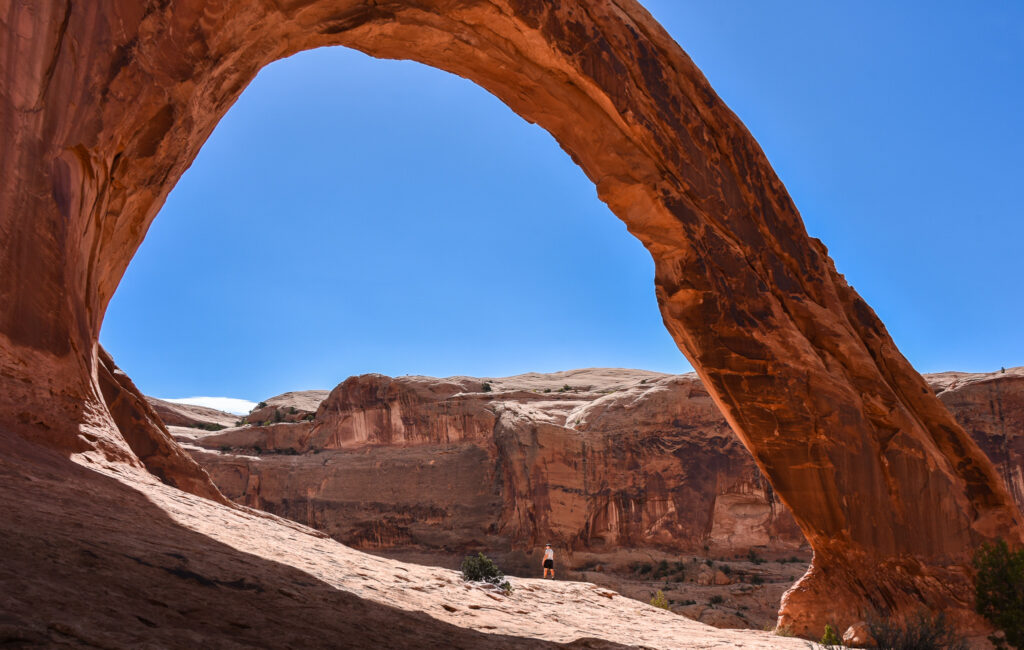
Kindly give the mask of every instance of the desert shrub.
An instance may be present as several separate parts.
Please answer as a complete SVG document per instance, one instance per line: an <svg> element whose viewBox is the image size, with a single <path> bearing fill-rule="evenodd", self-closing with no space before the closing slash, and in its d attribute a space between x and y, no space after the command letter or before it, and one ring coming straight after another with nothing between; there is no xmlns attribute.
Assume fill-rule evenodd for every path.
<svg viewBox="0 0 1024 650"><path fill-rule="evenodd" d="M976 551L973 562L975 570L975 610L1004 634L1002 638L994 636L989 639L997 648L1013 647L1024 648L1024 549L1012 551L1004 540L1000 539L993 544L984 544Z"/></svg>
<svg viewBox="0 0 1024 650"><path fill-rule="evenodd" d="M293 415L297 414L298 411L296 407L292 406L288 409L289 414Z"/></svg>
<svg viewBox="0 0 1024 650"><path fill-rule="evenodd" d="M214 432L222 430L227 428L226 426L214 423L196 423L191 427L198 429Z"/></svg>
<svg viewBox="0 0 1024 650"><path fill-rule="evenodd" d="M774 634L778 636L785 637L795 637L795 632L790 627L786 626L783 626L774 628Z"/></svg>
<svg viewBox="0 0 1024 650"><path fill-rule="evenodd" d="M712 605L723 604L724 600L723 596L717 594L712 596L709 600L709 604Z"/></svg>
<svg viewBox="0 0 1024 650"><path fill-rule="evenodd" d="M719 568L725 575L729 575L733 572L731 566L725 563L720 563Z"/></svg>
<svg viewBox="0 0 1024 650"><path fill-rule="evenodd" d="M843 647L842 639L840 637L835 627L830 624L825 624L824 632L819 642L820 644L829 648L839 648Z"/></svg>
<svg viewBox="0 0 1024 650"><path fill-rule="evenodd" d="M486 582L503 587L504 579L504 575L493 561L481 552L474 556L467 556L464 560L461 566L462 576L465 581Z"/></svg>
<svg viewBox="0 0 1024 650"><path fill-rule="evenodd" d="M243 419L236 420L234 424L235 427L240 427L246 425L246 421L243 417Z"/></svg>
<svg viewBox="0 0 1024 650"><path fill-rule="evenodd" d="M696 604L696 600L691 599L687 599L687 600L680 601L679 604L683 606L695 605Z"/></svg>
<svg viewBox="0 0 1024 650"><path fill-rule="evenodd" d="M764 578L760 575L753 575L750 579L750 584L755 585L762 585L764 582Z"/></svg>
<svg viewBox="0 0 1024 650"><path fill-rule="evenodd" d="M481 390L482 392L487 393L492 391L492 387L490 383L485 381L482 385Z"/></svg>
<svg viewBox="0 0 1024 650"><path fill-rule="evenodd" d="M559 392L567 392L573 389L567 384L565 384L560 390L559 388Z"/></svg>
<svg viewBox="0 0 1024 650"><path fill-rule="evenodd" d="M956 635L955 631L942 613L932 616L927 610L922 610L907 618L903 624L890 618L875 614L867 617L867 623L870 634L874 638L876 646L880 650L930 650L934 649L967 650L968 646L964 640Z"/></svg>
<svg viewBox="0 0 1024 650"><path fill-rule="evenodd" d="M653 567L650 563L642 562L636 562L632 567L635 573L641 575L645 575L651 572Z"/></svg>
<svg viewBox="0 0 1024 650"><path fill-rule="evenodd" d="M303 418L303 420L310 421L314 420L316 414L314 413L307 413Z"/></svg>
<svg viewBox="0 0 1024 650"><path fill-rule="evenodd" d="M267 402L263 401L260 401L253 410L265 408L267 406Z"/></svg>
<svg viewBox="0 0 1024 650"><path fill-rule="evenodd" d="M658 578L666 576L670 574L669 565L666 560L661 560L654 568L652 576L654 578Z"/></svg>
<svg viewBox="0 0 1024 650"><path fill-rule="evenodd" d="M669 603L662 590L658 590L655 595L651 598L650 603L653 606L662 609L669 610Z"/></svg>
<svg viewBox="0 0 1024 650"><path fill-rule="evenodd" d="M761 564L765 562L765 560L757 554L757 552L753 549L749 549L747 556L747 560L755 564Z"/></svg>

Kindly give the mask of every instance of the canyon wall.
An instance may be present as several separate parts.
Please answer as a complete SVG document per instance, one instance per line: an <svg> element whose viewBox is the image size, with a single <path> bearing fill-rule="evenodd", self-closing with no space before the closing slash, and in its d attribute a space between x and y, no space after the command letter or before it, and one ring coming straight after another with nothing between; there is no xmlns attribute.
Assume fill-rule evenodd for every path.
<svg viewBox="0 0 1024 650"><path fill-rule="evenodd" d="M363 376L349 378L330 393L311 421L246 427L198 437L186 432L180 438L228 497L323 530L341 542L361 548L453 552L533 550L549 541L561 550L608 554L608 562L619 551L650 548L686 554L706 549L715 557L790 551L806 543L798 528L695 375L671 376L632 370L594 369L496 379ZM997 466L1020 505L1024 506L1024 367L994 374L942 373L925 378Z"/></svg>
<svg viewBox="0 0 1024 650"><path fill-rule="evenodd" d="M312 422L279 423L233 429L199 437L188 431L181 438L229 498L317 527L348 544L364 548L415 548L456 551L478 548L529 550L549 540L565 550L613 551L645 547L691 552L707 544L722 552L745 551L753 546L789 550L805 543L799 531L694 374L676 377L641 371L597 369L487 380L460 378L358 376L341 383L320 406Z"/></svg>

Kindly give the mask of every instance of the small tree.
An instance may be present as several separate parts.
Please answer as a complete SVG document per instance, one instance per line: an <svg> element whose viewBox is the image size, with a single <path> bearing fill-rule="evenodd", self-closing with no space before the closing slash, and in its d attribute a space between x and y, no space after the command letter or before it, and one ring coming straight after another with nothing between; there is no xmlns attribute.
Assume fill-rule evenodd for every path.
<svg viewBox="0 0 1024 650"><path fill-rule="evenodd" d="M668 610L669 608L669 603L662 590L658 590L655 595L651 598L650 603L653 606L661 609Z"/></svg>
<svg viewBox="0 0 1024 650"><path fill-rule="evenodd" d="M993 544L982 544L974 555L975 581L975 609L995 627L1003 632L1005 638L993 636L988 639L999 649L1008 647L1024 648L1024 549L1011 550L1005 540L999 539Z"/></svg>
<svg viewBox="0 0 1024 650"><path fill-rule="evenodd" d="M835 627L830 624L825 624L824 633L819 643L828 648L840 648L844 646Z"/></svg>
<svg viewBox="0 0 1024 650"><path fill-rule="evenodd" d="M492 387L490 383L485 381L482 385L481 391L485 393L491 392L492 391Z"/></svg>

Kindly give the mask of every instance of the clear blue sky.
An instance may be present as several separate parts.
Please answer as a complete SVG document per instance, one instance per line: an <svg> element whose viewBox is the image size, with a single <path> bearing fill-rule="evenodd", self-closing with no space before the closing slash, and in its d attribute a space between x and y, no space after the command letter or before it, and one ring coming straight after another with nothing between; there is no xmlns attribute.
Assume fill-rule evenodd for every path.
<svg viewBox="0 0 1024 650"><path fill-rule="evenodd" d="M593 366L626 366L680 373L691 369L662 326L653 292L653 266L646 251L596 197L595 189L546 132L521 120L495 98L463 79L410 62L379 61L339 47L300 54L265 68L217 128L158 216L108 309L101 340L145 393L165 397L223 395L255 400L288 390L332 387L351 373L495 376ZM951 369L983 371L1024 364L1024 290L1021 286L1024 170L1024 3L1007 0L983 2L784 2L648 0L645 4L696 61L716 89L758 139L803 214L808 230L827 244L840 270L878 312L904 353L923 373Z"/></svg>

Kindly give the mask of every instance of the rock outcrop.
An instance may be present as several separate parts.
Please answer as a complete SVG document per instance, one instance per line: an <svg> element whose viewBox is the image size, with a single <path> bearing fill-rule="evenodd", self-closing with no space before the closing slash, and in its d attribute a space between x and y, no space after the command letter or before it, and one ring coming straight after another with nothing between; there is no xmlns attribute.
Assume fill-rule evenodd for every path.
<svg viewBox="0 0 1024 650"><path fill-rule="evenodd" d="M590 369L495 379L362 376L349 378L328 395L312 422L236 428L213 435L181 437L226 495L239 502L299 521L358 548L461 552L483 547L490 553L533 550L544 541L555 541L561 550L606 553L647 548L688 553L706 547L715 556L795 549L805 540L695 375L672 376L622 369ZM994 463L1024 508L1024 367L993 374L943 373L925 377Z"/></svg>
<svg viewBox="0 0 1024 650"><path fill-rule="evenodd" d="M959 422L992 460L1018 505L1024 510L1024 366L991 373L944 373L926 376L939 397L953 413Z"/></svg>
<svg viewBox="0 0 1024 650"><path fill-rule="evenodd" d="M147 396L146 400L166 426L192 428L207 430L215 430L237 426L240 420L238 416L215 409L195 405L170 402L156 398Z"/></svg>
<svg viewBox="0 0 1024 650"><path fill-rule="evenodd" d="M747 553L752 547L789 551L805 543L799 531L694 374L675 377L641 371L591 369L552 374L493 379L362 376L346 379L322 402L313 421L244 427L181 441L194 443L190 448L228 498L319 528L346 544L369 549L395 548L456 552L485 548L489 552L532 551L548 540L563 550L604 552L649 548L683 552L709 546L718 554Z"/></svg>
<svg viewBox="0 0 1024 650"><path fill-rule="evenodd" d="M341 44L380 57L413 59L474 80L521 115L547 129L595 183L600 196L650 251L655 263L655 289L665 324L815 550L815 564L783 602L780 623L816 636L826 621L854 622L874 603L887 602L896 612L947 608L964 627L982 624L970 611L969 555L974 544L1000 536L1024 542L1020 513L993 466L896 348L879 319L836 270L823 244L808 237L796 208L753 138L670 36L633 0L567 0L557 3L499 0L366 2L362 0L174 0L166 2L6 3L0 21L0 180L0 426L29 440L103 467L139 466L101 392L98 336L106 306L159 208L216 124L263 65L304 49Z"/></svg>
<svg viewBox="0 0 1024 650"><path fill-rule="evenodd" d="M266 424L282 422L295 422L312 419L319 405L328 396L328 391L316 390L288 392L268 399L260 403L247 415L243 419L244 423L255 424Z"/></svg>

